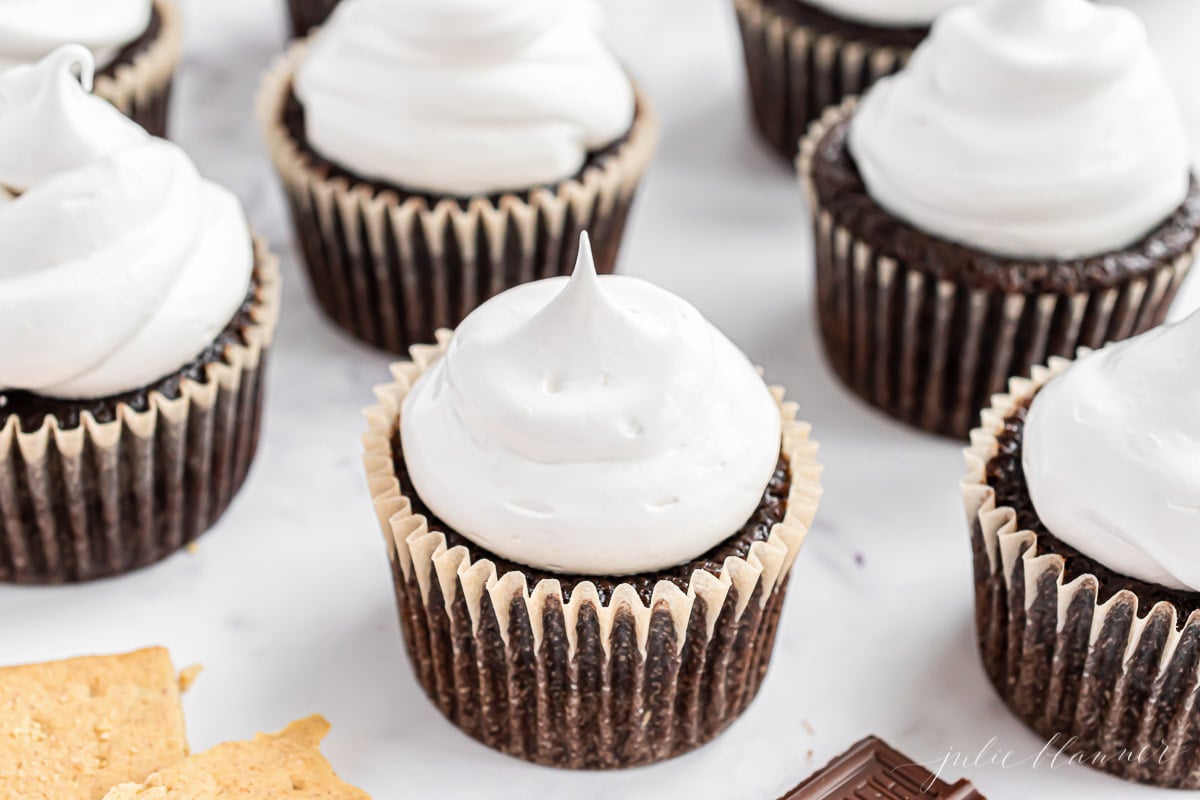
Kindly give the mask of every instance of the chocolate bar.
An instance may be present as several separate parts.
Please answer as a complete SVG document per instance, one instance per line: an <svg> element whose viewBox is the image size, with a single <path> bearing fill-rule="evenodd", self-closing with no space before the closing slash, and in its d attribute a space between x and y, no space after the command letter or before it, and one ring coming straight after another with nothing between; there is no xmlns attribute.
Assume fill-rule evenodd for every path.
<svg viewBox="0 0 1200 800"><path fill-rule="evenodd" d="M950 785L923 766L917 764L876 737L870 736L860 741L819 771L783 796L779 800L987 800L968 781L962 780Z"/></svg>

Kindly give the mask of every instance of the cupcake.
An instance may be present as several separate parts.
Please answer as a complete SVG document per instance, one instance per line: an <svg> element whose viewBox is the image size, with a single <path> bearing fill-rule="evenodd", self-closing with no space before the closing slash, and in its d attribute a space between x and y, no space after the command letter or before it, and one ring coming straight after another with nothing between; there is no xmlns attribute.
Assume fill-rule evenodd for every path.
<svg viewBox="0 0 1200 800"><path fill-rule="evenodd" d="M1200 462L1195 453L1200 432L1200 388L1191 369L1200 346L1200 314L1184 320L1094 352L1082 350L1076 362L1056 358L1029 379L1013 379L1009 393L995 398L967 452L968 472L963 488L974 553L977 633L984 667L1006 704L1029 726L1082 762L1130 780L1176 788L1200 789L1200 580L1200 547L1195 515L1200 503Z"/></svg>
<svg viewBox="0 0 1200 800"><path fill-rule="evenodd" d="M943 11L973 0L733 0L741 34L754 120L766 142L789 162L795 158L800 139L825 108L862 92L876 81L902 67L916 46L928 35L933 20Z"/></svg>
<svg viewBox="0 0 1200 800"><path fill-rule="evenodd" d="M42 583L86 580L128 571L162 558L197 537L219 517L243 481L256 448L262 399L262 372L280 301L276 260L253 238L234 195L202 178L179 147L149 135L85 89L93 80L93 56L82 46L68 44L36 64L0 72L0 531L0 581Z"/></svg>
<svg viewBox="0 0 1200 800"><path fill-rule="evenodd" d="M287 0L288 6L289 19L293 35L297 37L305 37L313 27L320 25L326 20L339 0Z"/></svg>
<svg viewBox="0 0 1200 800"><path fill-rule="evenodd" d="M166 136L168 105L173 75L182 55L182 21L176 0L109 0L99 3L94 0L20 0L6 4L0 18L0 71L16 66L36 63L61 46L73 43L82 44L91 51L95 63L94 94L109 101L151 134L157 136Z"/></svg>
<svg viewBox="0 0 1200 800"><path fill-rule="evenodd" d="M517 286L483 304L454 332L440 331L437 344L413 348L412 360L394 365L395 382L376 391L381 404L369 410L364 463L391 560L403 633L417 680L449 720L485 745L532 762L562 767L596 769L650 764L688 751L719 735L752 701L768 668L789 572L816 510L820 489L815 445L780 389L769 389L744 355L684 301L639 279L597 275L585 236L575 274Z"/></svg>
<svg viewBox="0 0 1200 800"><path fill-rule="evenodd" d="M432 341L437 328L454 326L485 299L520 283L570 272L573 240L586 228L593 233L600 272L612 272L632 199L655 144L657 127L645 101L598 37L591 4L554 0L346 0L312 39L294 46L266 77L259 102L268 146L287 194L297 237L317 301L338 325L365 342L401 354L412 344Z"/></svg>
<svg viewBox="0 0 1200 800"><path fill-rule="evenodd" d="M1200 201L1181 115L1139 21L1128 11L1097 6L1083 0L987 0L944 13L905 70L876 84L858 105L852 100L828 112L805 139L799 161L814 217L819 325L827 359L852 392L897 419L935 433L965 438L975 413L1013 376L1028 376L1033 365L1147 330L1162 321L1200 246Z"/></svg>

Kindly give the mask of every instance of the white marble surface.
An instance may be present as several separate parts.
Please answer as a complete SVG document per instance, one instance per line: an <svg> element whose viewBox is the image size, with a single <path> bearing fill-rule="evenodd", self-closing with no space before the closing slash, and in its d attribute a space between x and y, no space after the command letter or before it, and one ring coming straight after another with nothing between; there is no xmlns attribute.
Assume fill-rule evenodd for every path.
<svg viewBox="0 0 1200 800"><path fill-rule="evenodd" d="M826 495L817 523L796 567L771 672L754 706L725 736L699 752L660 766L613 774L570 774L523 764L478 746L444 721L418 690L402 651L385 555L359 467L360 408L371 400L370 386L385 379L388 358L351 342L319 317L296 264L278 189L259 142L250 107L258 75L283 42L282 0L186 0L188 55L179 78L174 131L208 174L239 192L255 225L285 258L285 313L271 366L268 422L258 462L238 501L198 548L138 574L92 585L66 588L0 588L0 664L164 644L180 666L201 661L207 669L184 700L195 750L321 711L335 724L324 748L343 776L381 800L496 797L653 798L662 795L770 800L866 733L880 734L919 760L939 761L952 750L969 764L946 772L971 777L992 798L1136 798L1157 794L1080 767L996 767L992 756L1034 757L1043 744L1003 709L978 666L971 624L970 550L956 486L962 471L959 446L904 429L868 411L835 383L817 353L810 303L809 247L801 196L787 170L753 139L744 111L740 59L728 0L610 0L614 41L658 105L665 136L627 237L622 268L665 285L691 300L792 392L822 443ZM1171 68L1183 75L1187 46L1200 29L1197 0L1127 0L1153 15L1174 53ZM1200 288L1193 283L1179 308L1195 307Z"/></svg>

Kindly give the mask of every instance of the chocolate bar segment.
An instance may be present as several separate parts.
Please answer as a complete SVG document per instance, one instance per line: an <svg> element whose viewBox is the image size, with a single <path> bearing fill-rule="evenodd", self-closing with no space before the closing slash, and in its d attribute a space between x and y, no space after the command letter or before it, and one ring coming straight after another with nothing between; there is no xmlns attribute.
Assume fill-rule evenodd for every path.
<svg viewBox="0 0 1200 800"><path fill-rule="evenodd" d="M849 750L833 760L829 764L783 796L779 800L987 800L967 780L961 780L951 785L876 737L870 736L858 742Z"/></svg>

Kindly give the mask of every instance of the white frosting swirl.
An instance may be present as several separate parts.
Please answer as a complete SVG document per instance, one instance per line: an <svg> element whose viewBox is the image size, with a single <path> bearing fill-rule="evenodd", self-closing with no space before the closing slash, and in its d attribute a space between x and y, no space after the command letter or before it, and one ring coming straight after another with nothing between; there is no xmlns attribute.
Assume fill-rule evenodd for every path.
<svg viewBox="0 0 1200 800"><path fill-rule="evenodd" d="M644 281L624 276L597 277L585 237L573 276L525 284L497 296L473 312L458 328L445 356L429 368L406 397L400 422L404 459L417 492L432 511L459 532L500 556L537 568L573 574L626 574L664 568L692 559L738 531L758 506L780 456L780 411L760 376L742 353L686 302Z"/></svg>
<svg viewBox="0 0 1200 800"><path fill-rule="evenodd" d="M89 50L69 44L35 65L19 66L0 74L0 185L7 190L0 202L0 389L21 389L59 398L97 398L139 388L181 367L208 346L228 323L247 294L253 262L248 225L235 196L200 177L190 159L175 145L148 135L109 104L88 94L94 68Z"/></svg>
<svg viewBox="0 0 1200 800"><path fill-rule="evenodd" d="M1191 138L1194 168L1200 168L1200 94L1195 85L1195 53L1196 31L1200 29L1200 4L1189 0L1102 0L1109 5L1121 5L1137 13L1147 27L1151 45L1158 54L1168 78L1180 103Z"/></svg>
<svg viewBox="0 0 1200 800"><path fill-rule="evenodd" d="M594 7L582 0L344 0L315 38L295 77L295 91L305 110L306 137L322 155L359 175L422 191L460 196L528 188L567 179L583 166L588 152L613 143L631 128L634 110L632 83L596 33Z"/></svg>
<svg viewBox="0 0 1200 800"><path fill-rule="evenodd" d="M937 16L946 10L975 0L806 0L811 4L838 16L861 23L883 27L918 27L930 25Z"/></svg>
<svg viewBox="0 0 1200 800"><path fill-rule="evenodd" d="M1175 589L1200 591L1200 383L1195 368L1200 362L1200 313L1181 322L1167 325L1085 356L1045 385L1034 399L1024 427L1023 462L1030 495L1038 515L1055 536L1118 573Z"/></svg>
<svg viewBox="0 0 1200 800"><path fill-rule="evenodd" d="M891 213L934 235L1003 256L1070 259L1117 250L1132 244L1159 225L1180 205L1188 190L1190 155L1182 116L1139 20L1128 10L1096 6L1088 0L983 0L941 15L905 70L870 89L851 123L850 147L871 196Z"/></svg>
<svg viewBox="0 0 1200 800"><path fill-rule="evenodd" d="M149 27L152 10L152 0L0 0L0 71L16 65L34 63L64 44L76 43L84 45L92 51L98 70L108 66L123 48L141 36Z"/></svg>

